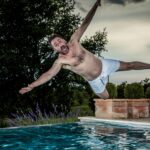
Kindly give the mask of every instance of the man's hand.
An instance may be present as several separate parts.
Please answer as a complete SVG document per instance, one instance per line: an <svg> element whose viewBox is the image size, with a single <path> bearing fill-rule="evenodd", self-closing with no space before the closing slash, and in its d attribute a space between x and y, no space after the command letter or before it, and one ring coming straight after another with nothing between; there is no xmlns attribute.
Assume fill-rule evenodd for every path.
<svg viewBox="0 0 150 150"><path fill-rule="evenodd" d="M21 88L19 91L20 94L24 94L34 89L34 88L39 86L47 82L48 81L57 74L60 70L62 66L62 60L64 60L64 57L63 59L59 58L60 59L55 60L54 64L52 66L48 71L44 73L35 81L30 84L26 87Z"/></svg>
<svg viewBox="0 0 150 150"><path fill-rule="evenodd" d="M32 90L34 88L30 85L27 86L29 87L24 87L19 90L20 95L21 94L24 94Z"/></svg>
<svg viewBox="0 0 150 150"><path fill-rule="evenodd" d="M101 0L97 0L98 5L101 6Z"/></svg>

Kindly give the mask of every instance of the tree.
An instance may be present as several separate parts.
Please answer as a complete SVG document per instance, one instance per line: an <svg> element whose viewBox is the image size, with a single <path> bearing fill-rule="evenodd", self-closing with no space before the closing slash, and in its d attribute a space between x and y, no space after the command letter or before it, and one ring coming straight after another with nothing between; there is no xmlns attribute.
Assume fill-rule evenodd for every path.
<svg viewBox="0 0 150 150"><path fill-rule="evenodd" d="M21 107L26 109L26 107L31 107L33 102L32 99L37 99L37 97L43 99L43 97L39 97L42 95L35 92L21 96L18 93L18 91L21 87L26 85L34 80L51 65L55 57L53 53L50 49L45 39L54 32L62 34L67 39L72 32L77 26L80 20L80 17L71 13L73 11L74 1L70 1L66 0L63 1L59 0L55 1L51 0L43 0L24 1L16 0L15 2L8 0L9 1L4 1L0 10L0 57L1 68L0 73L0 86L2 94L0 94L1 104L0 114L7 113L6 111L11 112L17 108ZM45 60L48 54L49 56L49 63L42 64L41 61ZM33 93L35 93L36 97Z"/></svg>
<svg viewBox="0 0 150 150"><path fill-rule="evenodd" d="M146 98L150 98L150 86L146 89L145 96Z"/></svg>
<svg viewBox="0 0 150 150"><path fill-rule="evenodd" d="M79 24L81 20L80 16L76 15L72 13L74 9L74 0L37 0L27 1L16 0L15 2L8 0L3 2L0 8L0 62L1 66L0 75L0 92L1 90L0 99L0 115L7 115L11 112L15 112L17 109L21 109L25 110L28 108L34 108L38 100L39 106L43 109L47 108L47 112L51 107L52 103L66 105L69 110L71 104L70 97L72 93L70 89L74 86L77 87L82 84L84 89L87 84L83 80L81 77L77 76L73 73L63 70L54 78L50 81L43 85L37 88L30 93L23 95L19 95L18 91L21 87L26 85L39 77L45 71L50 68L57 56L53 52L49 46L47 42L47 38L53 33L57 33L62 35L67 41L70 36L75 30ZM106 33L104 32L102 33L98 32L91 38L87 38L82 42L92 51L97 47L101 49L96 49L96 52L100 54L101 52L105 50L104 46L106 43ZM94 42L94 36L97 39ZM101 42L98 40L102 40Z"/></svg>
<svg viewBox="0 0 150 150"><path fill-rule="evenodd" d="M125 93L125 98L132 98L130 99L139 98L143 98L144 96L144 90L143 86L139 83L133 83L131 84L127 84L125 88L125 92L124 95Z"/></svg>
<svg viewBox="0 0 150 150"><path fill-rule="evenodd" d="M142 83L144 85L149 83L150 79L149 78L145 78L145 79L141 81L141 85Z"/></svg>
<svg viewBox="0 0 150 150"><path fill-rule="evenodd" d="M111 98L116 98L117 96L117 90L116 85L112 83L108 83L106 87L108 91L110 99Z"/></svg>
<svg viewBox="0 0 150 150"><path fill-rule="evenodd" d="M117 86L117 90L118 96L116 97L121 98L125 98L124 94L124 90L127 83L128 82L123 82L123 83Z"/></svg>
<svg viewBox="0 0 150 150"><path fill-rule="evenodd" d="M105 47L105 45L106 45L108 41L107 40L107 36L106 27L102 32L100 31L96 32L95 35L91 36L93 37L87 38L87 36L84 40L83 42L82 40L82 45L87 49L91 51L93 53L100 57L102 52L105 51L107 51Z"/></svg>
<svg viewBox="0 0 150 150"><path fill-rule="evenodd" d="M145 93L147 89L150 85L150 79L149 78L145 78L145 79L141 81L141 83L144 87L144 93Z"/></svg>

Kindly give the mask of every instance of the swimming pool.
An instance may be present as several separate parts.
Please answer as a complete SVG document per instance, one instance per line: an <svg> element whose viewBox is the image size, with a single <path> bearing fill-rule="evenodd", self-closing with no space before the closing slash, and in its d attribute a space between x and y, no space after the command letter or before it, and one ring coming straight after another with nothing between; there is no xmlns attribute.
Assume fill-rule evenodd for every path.
<svg viewBox="0 0 150 150"><path fill-rule="evenodd" d="M86 122L76 122L78 123L62 124L52 125L38 126L18 128L8 129L0 129L0 150L150 150L150 128L132 127L133 126L114 125L109 123L95 122L90 123Z"/></svg>

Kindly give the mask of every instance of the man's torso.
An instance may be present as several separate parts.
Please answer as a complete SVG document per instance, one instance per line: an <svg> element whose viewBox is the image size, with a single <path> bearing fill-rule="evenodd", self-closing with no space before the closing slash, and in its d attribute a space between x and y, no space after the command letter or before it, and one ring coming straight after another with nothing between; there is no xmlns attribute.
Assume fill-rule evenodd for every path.
<svg viewBox="0 0 150 150"><path fill-rule="evenodd" d="M68 69L81 76L85 79L88 80L92 80L96 78L96 77L100 75L102 69L102 65L101 60L90 52L88 51L80 45L78 41L73 41L68 43L69 51L70 52L66 55L64 55L60 54L58 59L61 59L62 64L64 69Z"/></svg>

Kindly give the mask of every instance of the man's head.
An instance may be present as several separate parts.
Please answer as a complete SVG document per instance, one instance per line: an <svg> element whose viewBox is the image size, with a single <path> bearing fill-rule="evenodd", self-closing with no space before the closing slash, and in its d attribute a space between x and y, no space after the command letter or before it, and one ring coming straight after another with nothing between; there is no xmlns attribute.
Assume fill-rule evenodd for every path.
<svg viewBox="0 0 150 150"><path fill-rule="evenodd" d="M54 50L54 51L58 52L62 54L67 54L69 51L68 44L67 46L67 41L62 38L64 37L59 36L61 35L55 34L51 36L48 41L50 45L51 45Z"/></svg>

